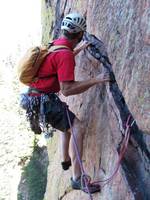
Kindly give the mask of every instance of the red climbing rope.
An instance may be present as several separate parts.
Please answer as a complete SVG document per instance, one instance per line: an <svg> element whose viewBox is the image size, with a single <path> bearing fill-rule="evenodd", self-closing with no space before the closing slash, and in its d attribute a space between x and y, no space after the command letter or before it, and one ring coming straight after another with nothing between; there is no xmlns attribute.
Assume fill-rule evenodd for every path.
<svg viewBox="0 0 150 200"><path fill-rule="evenodd" d="M126 128L123 141L122 140L122 145L121 145L119 157L114 171L111 176L104 180L101 180L92 182L92 185L94 182L94 184L102 182L104 182L106 183L100 186L103 187L109 183L117 173L119 169L121 162L124 156L127 149L129 139L130 135L130 130L133 125L135 121L135 120L133 121L131 125L129 125L129 122L131 118L131 115L129 115L126 123Z"/></svg>
<svg viewBox="0 0 150 200"><path fill-rule="evenodd" d="M83 165L78 148L77 142L76 141L76 137L74 133L73 127L72 127L70 118L67 106L66 108L67 118L68 118L69 124L73 138L74 144L75 149L77 158L80 166L81 172L81 182L82 188L86 188L87 191L89 195L90 199L90 200L94 200L93 199L92 195L89 190L89 185L93 185L102 183L103 181L104 183L105 184L101 185L100 184L101 188L108 184L114 177L117 173L119 169L121 162L124 156L127 149L129 139L130 135L130 130L134 123L135 123L135 119L130 126L130 124L129 124L131 117L131 115L129 115L127 119L125 132L123 142L122 140L122 145L121 145L119 157L114 171L108 178L104 180L100 180L92 182L91 181L91 177L86 174L84 169Z"/></svg>

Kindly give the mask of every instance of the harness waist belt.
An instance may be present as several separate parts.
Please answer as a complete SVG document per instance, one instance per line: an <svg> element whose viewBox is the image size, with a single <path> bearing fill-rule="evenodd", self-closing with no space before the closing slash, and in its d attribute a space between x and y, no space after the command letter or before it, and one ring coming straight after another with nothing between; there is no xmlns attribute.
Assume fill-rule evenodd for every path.
<svg viewBox="0 0 150 200"><path fill-rule="evenodd" d="M34 93L41 94L46 93L35 88L29 88L28 91L28 93Z"/></svg>

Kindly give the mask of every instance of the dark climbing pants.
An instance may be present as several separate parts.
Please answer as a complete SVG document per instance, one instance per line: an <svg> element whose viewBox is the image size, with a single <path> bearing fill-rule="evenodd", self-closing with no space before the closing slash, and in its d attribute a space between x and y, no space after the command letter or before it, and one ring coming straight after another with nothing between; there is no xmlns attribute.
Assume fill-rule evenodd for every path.
<svg viewBox="0 0 150 200"><path fill-rule="evenodd" d="M26 93L25 94L21 94L21 107L25 109L27 118L30 122L31 126L33 125L33 121L37 123L37 127L39 127L41 125L45 127L46 127L49 125L53 126L52 127L64 132L65 132L70 128L67 116L66 110L69 107L65 104L67 103L62 102L58 96L56 94L52 93L46 94L42 94L38 96L33 95ZM73 121L75 117L75 114L69 110L69 113L71 124L73 124ZM31 129L35 132L36 130L35 131L33 130L34 128Z"/></svg>

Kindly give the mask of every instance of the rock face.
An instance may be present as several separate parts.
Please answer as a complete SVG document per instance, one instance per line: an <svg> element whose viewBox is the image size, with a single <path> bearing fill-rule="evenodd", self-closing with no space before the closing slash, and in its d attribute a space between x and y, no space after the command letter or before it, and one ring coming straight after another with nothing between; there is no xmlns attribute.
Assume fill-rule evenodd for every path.
<svg viewBox="0 0 150 200"><path fill-rule="evenodd" d="M143 0L131 1L123 1L117 0L113 1L91 0L87 1L75 0L57 0L53 1L43 1L42 11L43 21L43 43L48 42L47 32L57 38L60 33L60 23L64 15L73 11L77 11L86 15L87 19L87 31L91 33L102 40L107 48L107 52L114 72L117 83L115 87L105 86L95 86L82 94L69 97L65 99L69 105L70 109L82 120L85 126L84 149L83 162L86 170L94 180L101 180L105 179L111 175L115 168L120 150L119 145L124 135L125 127L124 123L127 119L126 115L130 113L136 121L131 130L131 135L127 151L117 174L110 183L102 187L101 193L93 195L93 200L130 200L134 199L141 200L148 200L150 197L150 193L149 189L150 185L150 151L150 92L149 88L150 82L150 63L149 59L150 55L150 19L149 15L150 1ZM89 199L88 195L78 191L73 191L70 187L70 180L71 172L63 172L60 167L60 161L59 142L58 135L57 135L48 143L49 161L49 168L47 188L45 199L58 200L58 199L69 200L85 200ZM76 80L85 80L91 78L104 69L102 64L97 60L91 56L89 52L86 51L79 54L76 59ZM118 100L118 94L122 98Z"/></svg>

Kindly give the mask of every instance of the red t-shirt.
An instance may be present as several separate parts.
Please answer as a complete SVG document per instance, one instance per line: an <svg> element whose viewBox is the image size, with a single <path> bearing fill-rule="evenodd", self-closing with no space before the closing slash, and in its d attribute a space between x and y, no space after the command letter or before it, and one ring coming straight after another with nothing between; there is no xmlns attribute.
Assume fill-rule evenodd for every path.
<svg viewBox="0 0 150 200"><path fill-rule="evenodd" d="M60 91L60 87L59 82L68 81L74 81L74 76L75 60L74 56L71 42L69 41L65 38L60 38L54 41L54 45L64 45L70 48L72 50L67 49L63 49L56 51L58 52L53 52L47 56L39 70L38 75L38 77L44 77L41 79L39 79L35 82L29 85L32 87L40 90L47 93L48 92L58 92ZM50 76L50 77L47 76L51 75Z"/></svg>

